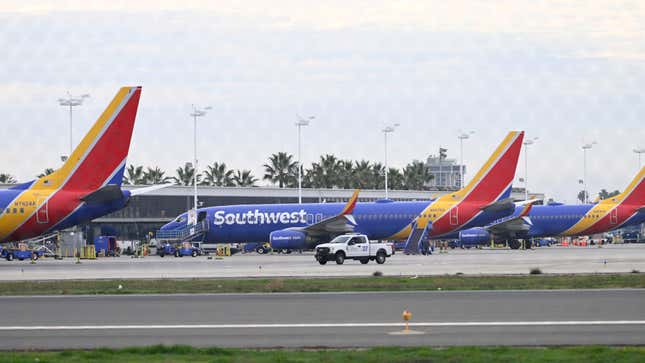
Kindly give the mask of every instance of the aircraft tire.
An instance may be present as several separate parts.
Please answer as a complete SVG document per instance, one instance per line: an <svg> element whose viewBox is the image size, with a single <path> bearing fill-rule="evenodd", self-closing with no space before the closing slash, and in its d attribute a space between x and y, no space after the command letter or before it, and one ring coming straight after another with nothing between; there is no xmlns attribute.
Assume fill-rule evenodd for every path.
<svg viewBox="0 0 645 363"><path fill-rule="evenodd" d="M521 248L521 242L518 240L514 239L509 241L509 247L514 250L517 250Z"/></svg>

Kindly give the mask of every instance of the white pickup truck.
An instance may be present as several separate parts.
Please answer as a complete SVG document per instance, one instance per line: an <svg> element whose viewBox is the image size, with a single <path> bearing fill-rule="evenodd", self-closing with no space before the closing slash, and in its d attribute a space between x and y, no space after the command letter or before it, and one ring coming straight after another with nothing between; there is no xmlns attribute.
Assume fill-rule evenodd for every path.
<svg viewBox="0 0 645 363"><path fill-rule="evenodd" d="M366 235L360 234L346 234L335 237L331 242L323 244L317 245L315 251L315 258L322 266L329 261L334 261L338 264L343 264L346 259L351 259L358 260L363 264L367 264L370 260L374 260L379 264L383 264L387 258L393 254L393 246L389 243L382 243L370 242Z"/></svg>

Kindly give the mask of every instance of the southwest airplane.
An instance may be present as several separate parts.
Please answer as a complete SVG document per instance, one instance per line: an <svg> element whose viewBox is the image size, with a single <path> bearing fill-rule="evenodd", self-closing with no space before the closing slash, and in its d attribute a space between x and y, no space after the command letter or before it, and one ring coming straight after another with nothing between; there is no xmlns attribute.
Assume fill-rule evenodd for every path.
<svg viewBox="0 0 645 363"><path fill-rule="evenodd" d="M209 243L223 243L269 241L273 249L300 249L310 247L344 233L355 232L366 234L370 239L393 240L403 240L412 235L412 231L419 229L430 232L434 237L477 226L483 226L495 220L511 214L516 209L509 197L523 138L524 132L510 132L469 184L463 189L431 201L397 202L389 200L357 204L358 190L347 203L243 205L236 205L201 208L196 211L196 225L189 223L188 212L180 215L173 221L163 226L157 234L158 239L170 238L199 240Z"/></svg>
<svg viewBox="0 0 645 363"><path fill-rule="evenodd" d="M640 224L645 222L645 166L640 171L631 182L623 193L592 204L568 205L554 203L542 206L527 206L523 208L517 208L513 215L494 222L484 227L474 228L462 231L459 236L462 243L467 244L476 244L489 243L491 239L508 240L511 248L516 249L520 247L520 242L516 239L528 239L538 237L565 236L581 236L602 233L627 226Z"/></svg>
<svg viewBox="0 0 645 363"><path fill-rule="evenodd" d="M133 194L141 194L141 189L135 193L120 190L122 180L142 87L122 87L111 102L63 165L51 174L32 181L14 186L0 191L0 243L25 240L46 233L88 222L93 219L123 208Z"/></svg>

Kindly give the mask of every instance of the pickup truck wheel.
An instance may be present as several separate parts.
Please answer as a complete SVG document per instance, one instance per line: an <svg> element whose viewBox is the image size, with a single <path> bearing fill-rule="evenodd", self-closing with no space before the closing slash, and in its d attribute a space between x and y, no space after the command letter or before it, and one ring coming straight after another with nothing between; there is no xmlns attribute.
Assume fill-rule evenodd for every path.
<svg viewBox="0 0 645 363"><path fill-rule="evenodd" d="M376 257L376 262L379 264L383 264L386 260L386 254L382 251L378 251Z"/></svg>
<svg viewBox="0 0 645 363"><path fill-rule="evenodd" d="M368 258L364 258L360 260L360 262L361 264L365 264L369 263L370 259Z"/></svg>
<svg viewBox="0 0 645 363"><path fill-rule="evenodd" d="M335 260L338 265L342 265L344 262L345 258L345 254L341 251L342 252L337 252L335 256Z"/></svg>
<svg viewBox="0 0 645 363"><path fill-rule="evenodd" d="M323 258L322 258L318 260L319 264L321 265L325 265L327 262L327 260Z"/></svg>

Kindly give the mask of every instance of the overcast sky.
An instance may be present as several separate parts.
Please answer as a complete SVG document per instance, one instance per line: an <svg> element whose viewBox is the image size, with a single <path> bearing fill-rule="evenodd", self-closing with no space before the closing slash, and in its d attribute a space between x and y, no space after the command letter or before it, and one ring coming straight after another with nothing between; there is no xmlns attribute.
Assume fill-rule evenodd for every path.
<svg viewBox="0 0 645 363"><path fill-rule="evenodd" d="M128 163L160 166L172 175L175 168L192 158L192 134L191 103L214 106L207 116L199 120L198 152L201 165L222 160L231 168L252 169L259 179L268 155L278 151L297 152L295 114L315 115L315 121L303 131L303 159L307 164L325 152L346 159L383 160L383 126L389 123L402 124L390 138L390 166L401 167L413 159L424 159L442 146L448 148L449 157L459 158L458 130L475 130L475 134L464 145L464 158L471 177L509 130L526 130L528 138L540 137L529 149L529 188L565 202L575 202L583 172L583 142L599 142L588 154L588 184L592 195L601 188L623 189L639 168L634 148L645 146L645 2L604 0L558 1L517 0L501 1L230 1L179 2L149 1L126 2L58 1L23 1L4 1L0 7L0 122L4 142L0 168L25 182L47 167L59 167L59 156L68 152L68 113L55 101L69 90L74 94L91 93L91 98L74 113L74 143L78 142L121 85L143 85L143 90ZM524 175L523 154L515 180Z"/></svg>

